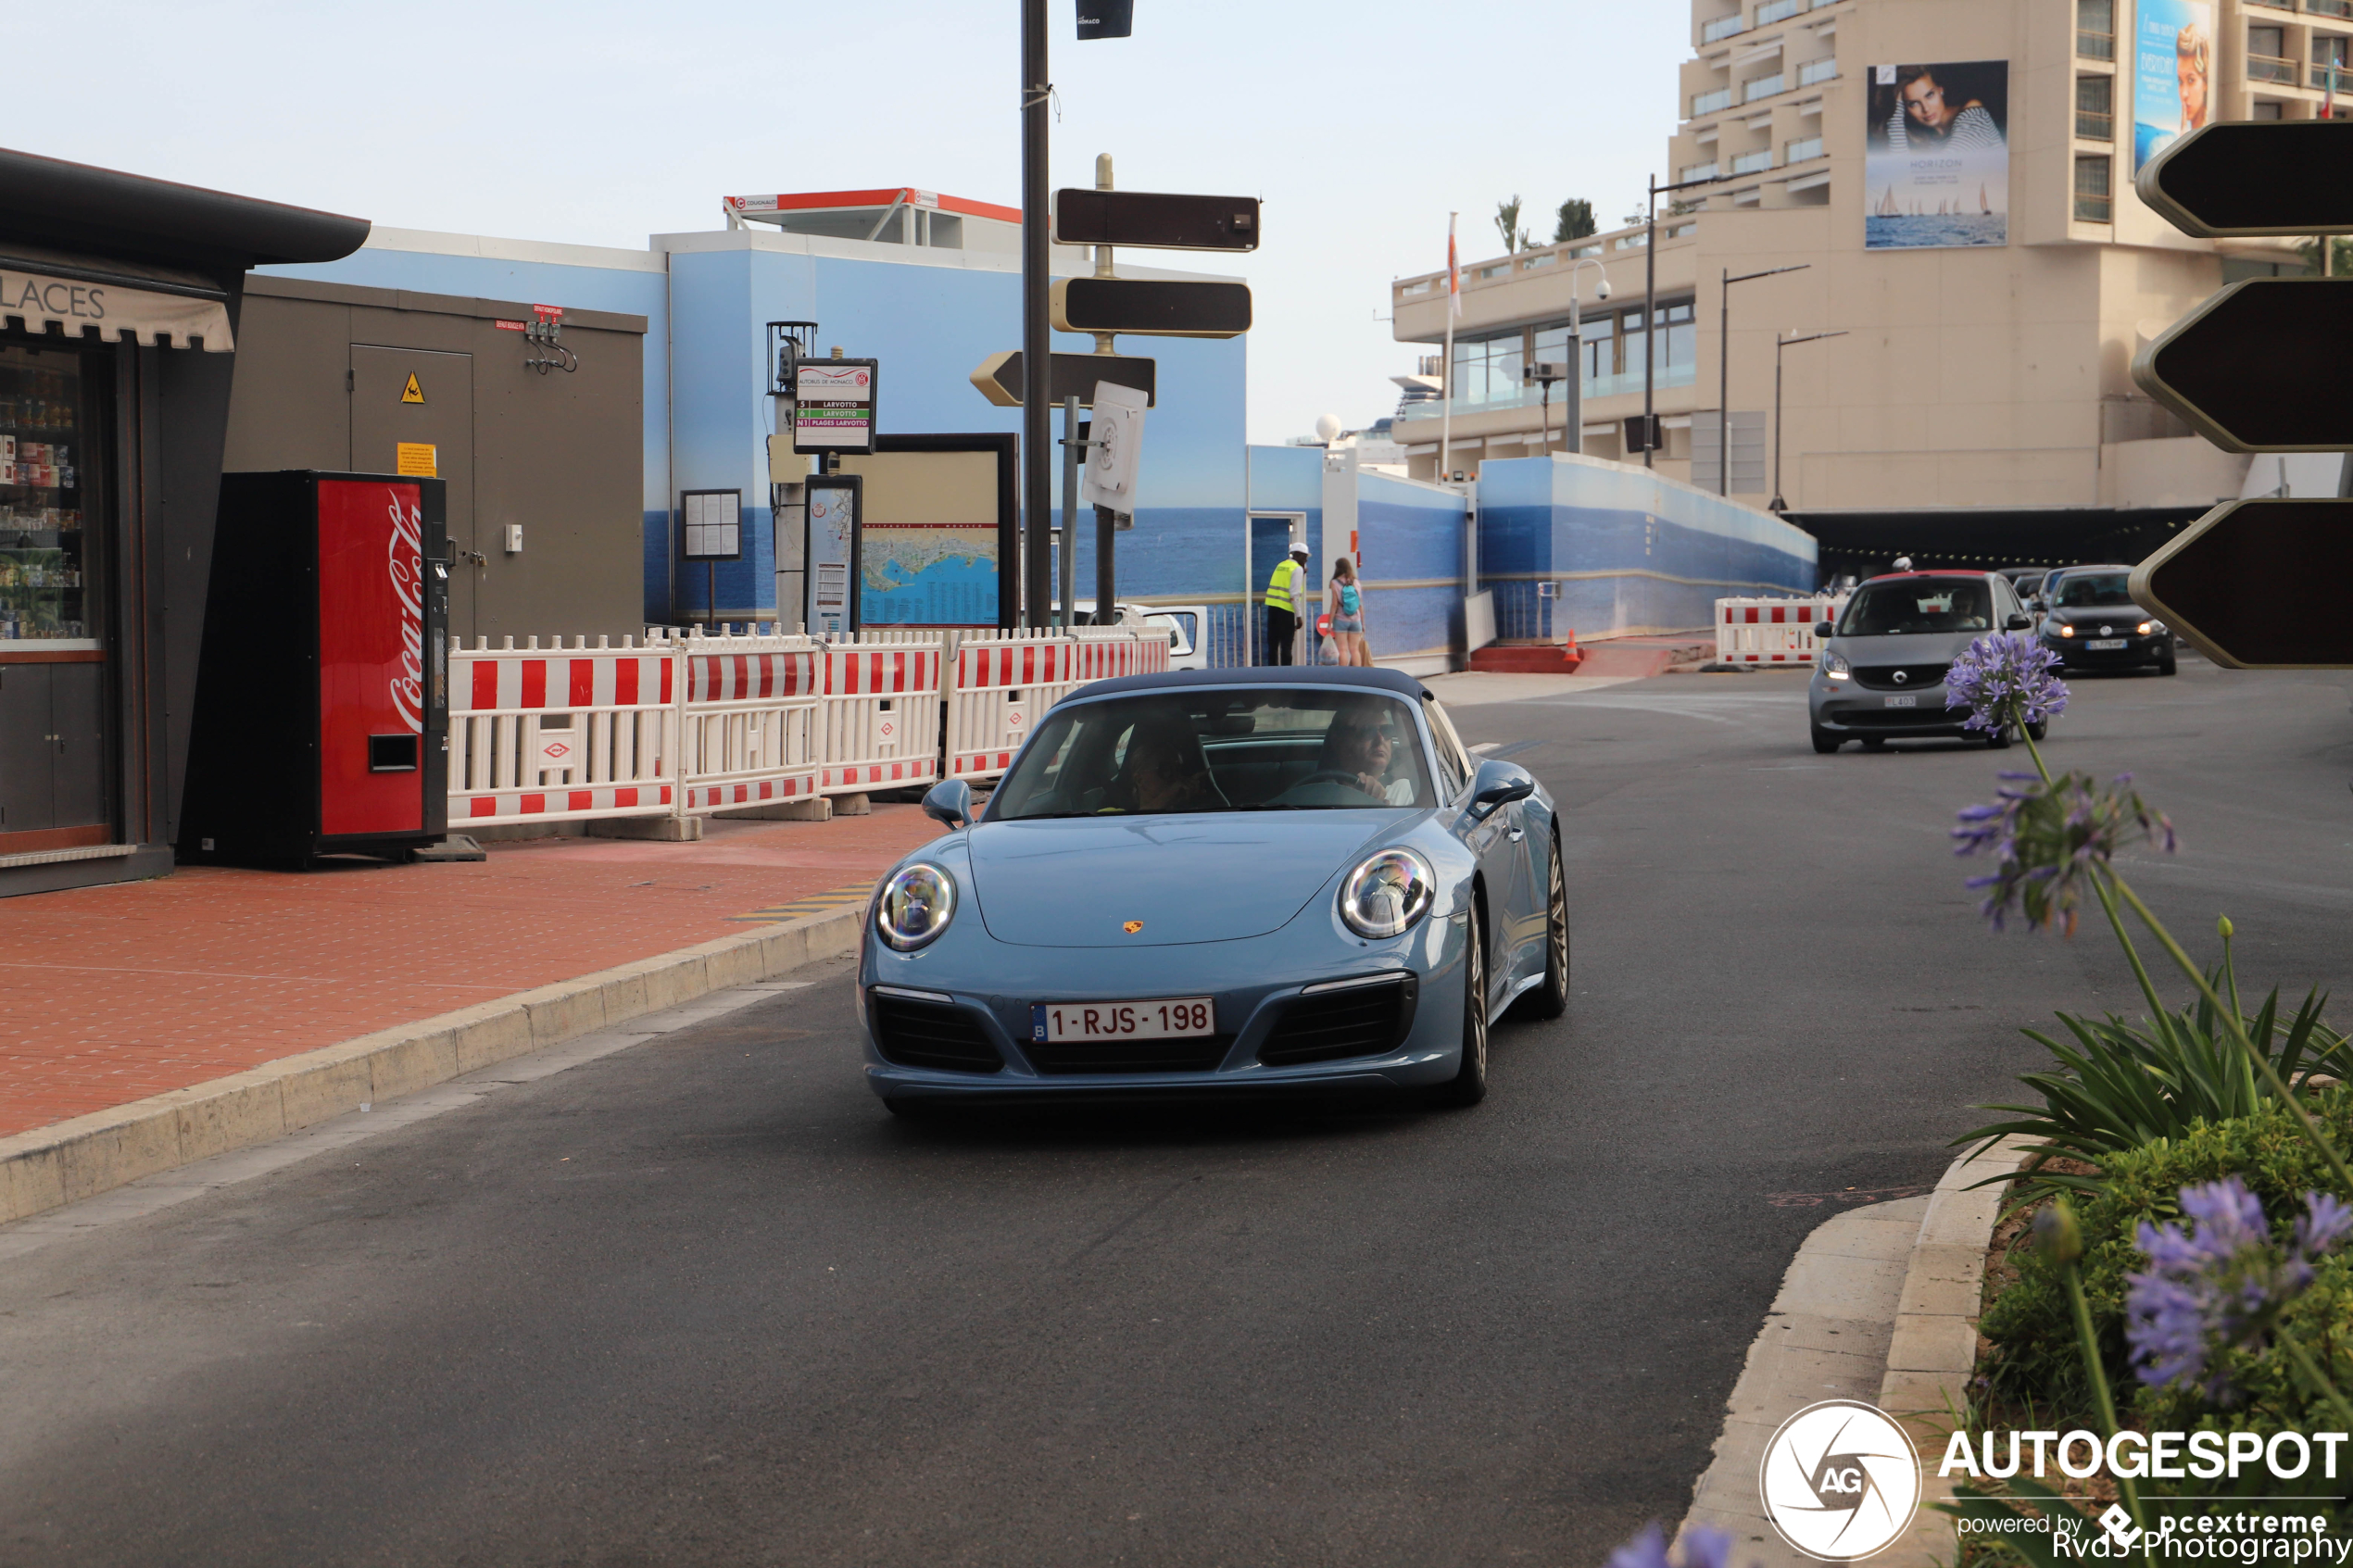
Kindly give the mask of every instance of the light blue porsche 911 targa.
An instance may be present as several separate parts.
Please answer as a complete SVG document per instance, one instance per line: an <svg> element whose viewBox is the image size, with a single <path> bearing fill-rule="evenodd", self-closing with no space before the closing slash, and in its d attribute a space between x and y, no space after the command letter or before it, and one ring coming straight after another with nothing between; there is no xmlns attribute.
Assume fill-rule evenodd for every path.
<svg viewBox="0 0 2353 1568"><path fill-rule="evenodd" d="M1472 1105L1485 1095L1490 1022L1516 1002L1542 1018L1566 1010L1571 953L1558 824L1553 799L1524 769L1468 754L1440 704L1413 678L1379 669L1295 669L1177 671L1103 681L1074 692L1038 724L976 822L963 782L936 786L924 804L953 830L904 859L880 884L867 923L859 976L869 1083L895 1112L1026 1098L1356 1090L1419 1092L1440 1104Z"/></svg>

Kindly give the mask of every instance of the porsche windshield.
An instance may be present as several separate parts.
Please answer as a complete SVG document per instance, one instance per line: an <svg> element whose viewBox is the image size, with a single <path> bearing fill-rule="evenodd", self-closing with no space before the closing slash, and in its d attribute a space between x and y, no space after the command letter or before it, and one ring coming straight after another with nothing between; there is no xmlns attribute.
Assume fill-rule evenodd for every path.
<svg viewBox="0 0 2353 1568"><path fill-rule="evenodd" d="M1983 579L1926 577L1867 583L1857 589L1834 635L1852 636L1985 632L1992 629L1992 595Z"/></svg>
<svg viewBox="0 0 2353 1568"><path fill-rule="evenodd" d="M1417 726L1406 703L1378 691L1312 688L1169 689L1067 707L1047 718L995 796L988 816L993 821L1076 816L1336 809L1390 809L1434 803Z"/></svg>

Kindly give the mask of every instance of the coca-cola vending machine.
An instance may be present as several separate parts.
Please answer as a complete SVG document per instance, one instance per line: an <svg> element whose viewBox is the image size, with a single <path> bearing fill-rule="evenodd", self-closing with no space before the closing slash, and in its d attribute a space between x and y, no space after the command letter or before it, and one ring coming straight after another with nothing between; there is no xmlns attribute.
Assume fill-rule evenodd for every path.
<svg viewBox="0 0 2353 1568"><path fill-rule="evenodd" d="M448 552L445 524L445 481L416 477L291 471L223 475L177 852L182 861L307 866L322 853L396 854L439 841L447 834Z"/></svg>

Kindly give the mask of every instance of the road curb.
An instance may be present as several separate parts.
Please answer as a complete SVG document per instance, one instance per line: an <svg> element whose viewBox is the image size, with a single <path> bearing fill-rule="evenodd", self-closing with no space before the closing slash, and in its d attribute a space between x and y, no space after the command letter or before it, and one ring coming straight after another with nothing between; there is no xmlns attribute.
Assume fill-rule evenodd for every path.
<svg viewBox="0 0 2353 1568"><path fill-rule="evenodd" d="M1678 1538L1698 1524L1730 1533L1736 1563L1788 1568L1813 1562L1787 1547L1765 1519L1757 1477L1770 1436L1799 1409L1830 1398L1873 1403L1904 1424L1919 1447L1925 1469L1922 1505L1907 1533L1873 1562L1921 1568L1949 1562L1957 1540L1950 1517L1929 1510L1952 1493L1934 1474L1944 1448L1952 1412L1966 1409L1966 1383L1973 1374L1983 1256L1998 1217L2003 1186L1967 1190L1975 1181L2017 1169L2031 1143L2013 1138L1973 1159L1956 1160L1927 1196L1848 1210L1816 1227L1801 1244L1731 1392L1710 1465L1698 1480Z"/></svg>
<svg viewBox="0 0 2353 1568"><path fill-rule="evenodd" d="M864 909L855 905L706 943L378 1032L157 1096L0 1139L0 1223L21 1219L203 1158L268 1141L314 1123L728 987L762 980L812 961L853 950Z"/></svg>

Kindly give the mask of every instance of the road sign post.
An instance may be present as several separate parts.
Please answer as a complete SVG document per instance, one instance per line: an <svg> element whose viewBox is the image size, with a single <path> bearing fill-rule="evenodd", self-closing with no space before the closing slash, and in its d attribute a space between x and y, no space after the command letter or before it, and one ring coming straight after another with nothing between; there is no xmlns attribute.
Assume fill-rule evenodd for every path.
<svg viewBox="0 0 2353 1568"><path fill-rule="evenodd" d="M2353 499L2267 498L2223 503L2133 570L2129 583L2133 598L2217 663L2231 668L2353 668L2353 621L2340 608L2337 587L2353 563ZM2256 278L2225 288L2152 343L2133 365L2135 383L2220 447L2241 452L2347 451L2353 466L2353 412L2343 395L2337 348L2353 324L2353 282L2320 278ZM2201 237L2306 236L2353 232L2353 120L2213 123L2172 143L2142 168L2135 184L2140 198L2186 233Z"/></svg>
<svg viewBox="0 0 2353 1568"><path fill-rule="evenodd" d="M1056 352L1051 357L1050 392L1056 404L1076 396L1082 407L1091 407L1095 386L1105 381L1142 392L1149 407L1156 400L1156 360L1143 357ZM992 355L972 372L970 381L991 404L1008 408L1021 406L1026 359L1017 350Z"/></svg>

